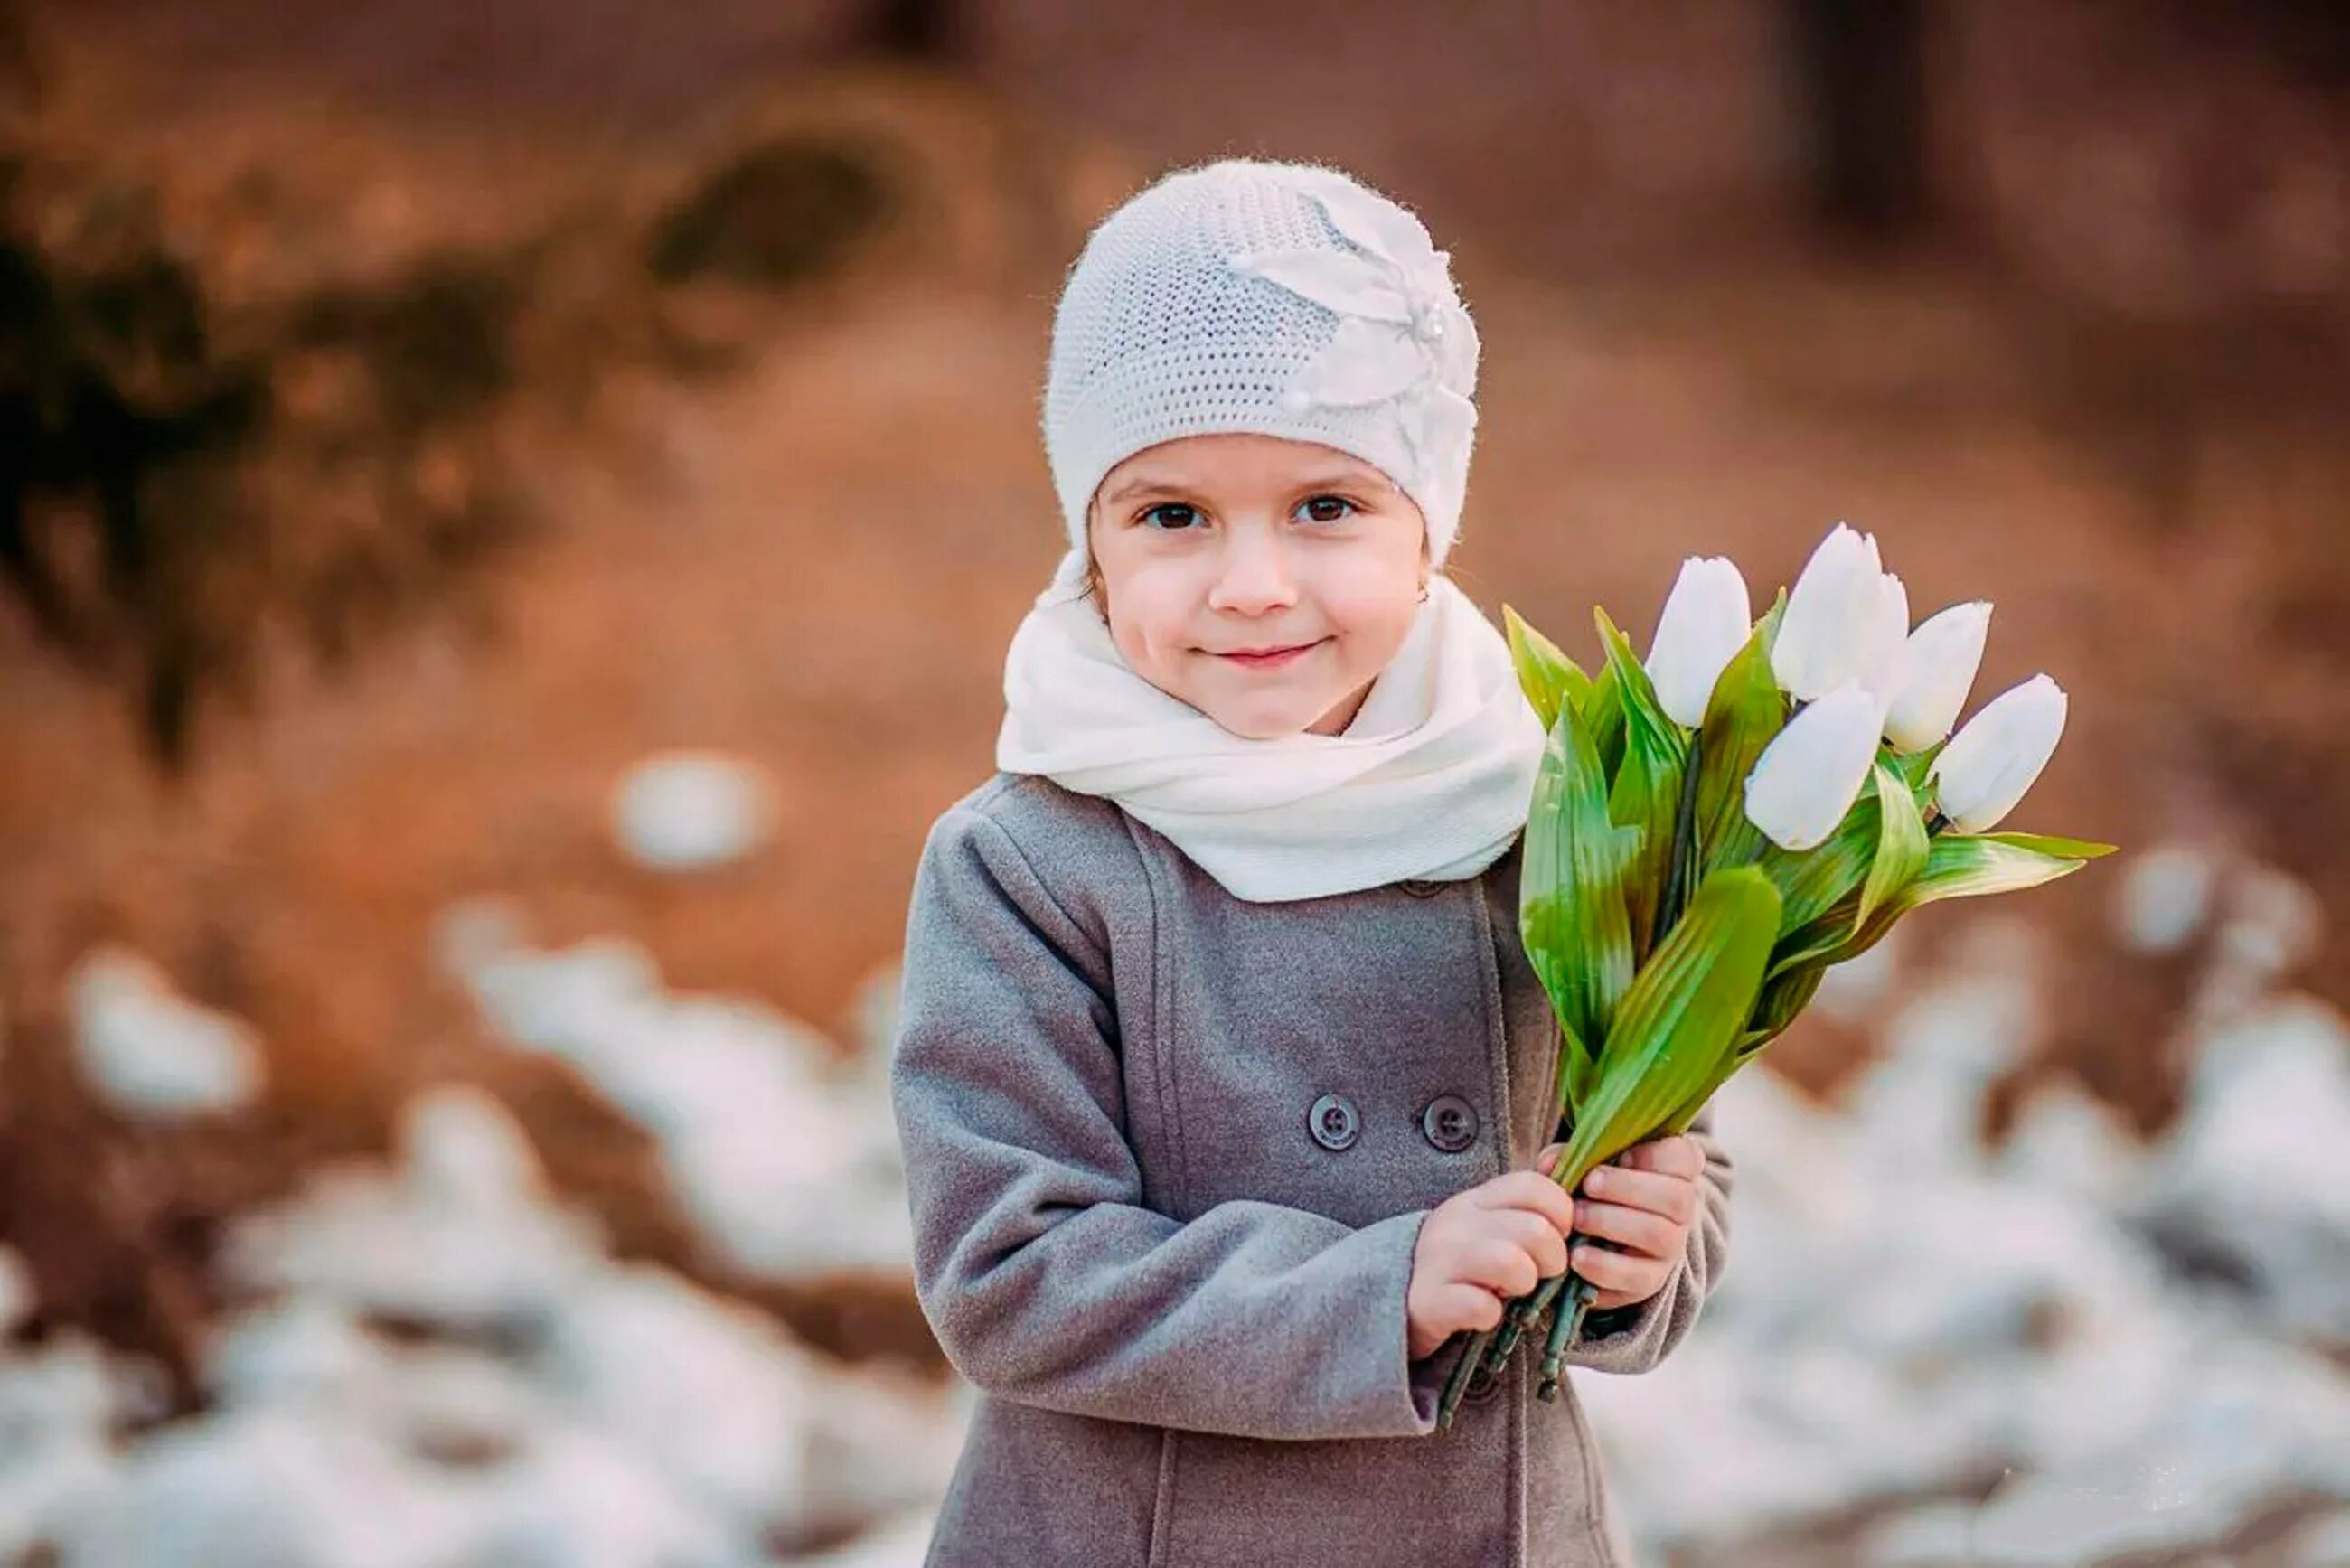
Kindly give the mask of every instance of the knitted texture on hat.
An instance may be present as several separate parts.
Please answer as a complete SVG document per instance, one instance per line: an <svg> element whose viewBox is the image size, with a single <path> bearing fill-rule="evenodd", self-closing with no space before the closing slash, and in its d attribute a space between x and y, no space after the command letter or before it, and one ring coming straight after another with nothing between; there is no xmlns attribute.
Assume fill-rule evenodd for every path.
<svg viewBox="0 0 2350 1568"><path fill-rule="evenodd" d="M1256 432L1330 445L1382 469L1426 516L1431 563L1441 564L1457 534L1476 421L1477 334L1449 275L1449 253L1435 249L1417 216L1345 173L1320 165L1231 159L1163 176L1099 223L1069 275L1057 308L1042 416L1047 453L1071 547L1084 555L1087 509L1104 474L1132 452L1182 435Z"/></svg>

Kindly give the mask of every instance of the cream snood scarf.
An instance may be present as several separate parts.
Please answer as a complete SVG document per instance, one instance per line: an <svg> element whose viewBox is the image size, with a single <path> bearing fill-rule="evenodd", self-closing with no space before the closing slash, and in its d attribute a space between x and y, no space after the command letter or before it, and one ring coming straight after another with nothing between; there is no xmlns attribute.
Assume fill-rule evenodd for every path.
<svg viewBox="0 0 2350 1568"><path fill-rule="evenodd" d="M1242 738L1135 673L1117 649L1101 615L1084 596L1084 556L1070 550L1015 633L1004 670L1005 711L995 763L1005 772L1043 774L1076 793L1107 797L1164 836L1239 899L1270 903L1347 893L1401 880L1453 880L1474 876L1503 855L1523 826L1545 736L1518 682L1504 638L1455 584L1437 572L1412 629L1343 734Z"/></svg>

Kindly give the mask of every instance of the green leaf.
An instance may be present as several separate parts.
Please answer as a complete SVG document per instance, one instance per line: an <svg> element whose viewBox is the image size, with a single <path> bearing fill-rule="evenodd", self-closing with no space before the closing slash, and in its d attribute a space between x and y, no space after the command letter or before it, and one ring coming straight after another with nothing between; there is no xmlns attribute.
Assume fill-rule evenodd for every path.
<svg viewBox="0 0 2350 1568"><path fill-rule="evenodd" d="M1756 623L1766 658L1774 645L1778 628L1783 617L1788 601L1788 590L1783 585L1777 591L1773 604Z"/></svg>
<svg viewBox="0 0 2350 1568"><path fill-rule="evenodd" d="M1975 897L2020 890L2048 882L2078 869L2086 860L2046 853L2031 846L2008 843L1995 836L1945 833L1931 839L1926 863L1917 877L1887 897L1839 939L1817 924L1783 942L1770 970L1773 979L1804 964L1845 962L1874 947L1901 916L1925 904L1957 897Z"/></svg>
<svg viewBox="0 0 2350 1568"><path fill-rule="evenodd" d="M1715 1076L1747 1029L1780 918L1779 897L1767 877L1753 867L1732 867L1707 877L1681 918L1625 992L1597 1061L1596 1082L1553 1172L1571 1193L1592 1168L1659 1131Z"/></svg>
<svg viewBox="0 0 2350 1568"><path fill-rule="evenodd" d="M1880 757L1890 757L1892 764L1921 804L1930 804L1931 792L1929 783L1929 775L1935 761L1948 743L1948 736L1919 752L1904 754L1891 753L1890 747L1881 748Z"/></svg>
<svg viewBox="0 0 2350 1568"><path fill-rule="evenodd" d="M1627 730L1626 745L1639 745L1654 757L1679 761L1688 747L1687 732L1665 712L1647 672L1622 630L1618 629L1603 608L1596 607L1594 613L1608 669L1616 679Z"/></svg>
<svg viewBox="0 0 2350 1568"><path fill-rule="evenodd" d="M1578 707L1578 714L1601 762L1604 777L1612 781L1619 771L1624 746L1625 728L1621 687L1612 663L1604 663L1592 680L1588 699Z"/></svg>
<svg viewBox="0 0 2350 1568"><path fill-rule="evenodd" d="M1661 763L1633 739L1629 730L1621 764L1609 794L1609 815L1615 823L1633 835L1630 859L1624 880L1624 897L1636 964L1644 961L1652 944L1658 905L1665 894L1679 791L1680 770L1668 760Z"/></svg>
<svg viewBox="0 0 2350 1568"><path fill-rule="evenodd" d="M1565 651L1503 604L1506 639L1522 688L1547 732L1563 706L1581 706L1589 700L1592 681Z"/></svg>
<svg viewBox="0 0 2350 1568"><path fill-rule="evenodd" d="M1783 929L1791 932L1815 919L1860 886L1877 855L1882 814L1875 793L1864 789L1829 837L1809 850L1789 851L1773 844L1766 846L1756 864L1769 876L1782 894Z"/></svg>
<svg viewBox="0 0 2350 1568"><path fill-rule="evenodd" d="M1754 862L1768 841L1745 815L1743 783L1769 742L1787 722L1787 703L1770 670L1764 625L1759 623L1750 641L1725 667L1710 697L1700 736L1696 808L1702 871Z"/></svg>
<svg viewBox="0 0 2350 1568"><path fill-rule="evenodd" d="M1829 966L1823 964L1791 971L1764 981L1750 1026L1774 1034L1786 1028L1811 1001Z"/></svg>
<svg viewBox="0 0 2350 1568"><path fill-rule="evenodd" d="M1520 933L1527 955L1570 1041L1602 1042L1619 1001L1632 981L1635 961L1623 883L1638 836L1612 824L1599 760L1575 709L1563 708L1547 738L1531 800L1522 851Z"/></svg>
<svg viewBox="0 0 2350 1568"><path fill-rule="evenodd" d="M1875 855L1861 889L1853 929L1856 930L1873 910L1925 868L1929 853L1929 839L1913 794L1898 772L1880 762L1874 769L1880 829Z"/></svg>
<svg viewBox="0 0 2350 1568"><path fill-rule="evenodd" d="M2085 859L2097 858L2115 852L2116 846L2055 836L2007 832L1990 832L1972 836L1978 839L2064 858Z"/></svg>
<svg viewBox="0 0 2350 1568"><path fill-rule="evenodd" d="M1809 963L1823 966L1836 957L1856 934L1856 923L1849 914L1833 907L1828 912L1793 930L1782 933L1766 976L1766 985L1783 973Z"/></svg>
<svg viewBox="0 0 2350 1568"><path fill-rule="evenodd" d="M1581 1119L1596 1074L1596 1063L1588 1049L1562 1024L1556 1104L1554 1108L1552 1125Z"/></svg>
<svg viewBox="0 0 2350 1568"><path fill-rule="evenodd" d="M1824 970L1814 970L1804 975L1764 981L1753 1015L1735 1049L1726 1054L1713 1075L1676 1112L1662 1130L1671 1134L1683 1133L1722 1085L1758 1054L1763 1045L1779 1034L1809 1002L1819 983Z"/></svg>
<svg viewBox="0 0 2350 1568"><path fill-rule="evenodd" d="M1637 829L1639 836L1625 883L1625 899L1631 924L1636 961L1646 960L1654 933L1658 904L1665 898L1688 751L1688 734L1664 712L1645 669L1634 655L1627 639L1602 609L1594 609L1607 661L1607 673L1614 679L1624 716L1623 749L1610 794L1610 817L1621 826Z"/></svg>

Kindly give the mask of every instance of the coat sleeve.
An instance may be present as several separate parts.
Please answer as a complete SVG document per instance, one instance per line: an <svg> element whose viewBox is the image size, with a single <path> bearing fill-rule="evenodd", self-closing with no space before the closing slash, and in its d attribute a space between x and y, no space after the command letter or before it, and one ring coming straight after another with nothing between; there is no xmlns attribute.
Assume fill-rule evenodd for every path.
<svg viewBox="0 0 2350 1568"><path fill-rule="evenodd" d="M978 1387L1012 1401L1098 1417L1283 1440L1425 1435L1433 1430L1441 1358L1407 1361L1406 1293L1424 1208L1357 1228L1296 1208L1253 1200L1225 1201L1184 1222L1144 1206L1139 1167L1128 1140L1118 1034L1104 946L1065 909L1000 823L965 804L933 825L913 882L890 1073L891 1097L907 1167L919 1302L950 1362Z"/></svg>
<svg viewBox="0 0 2350 1568"><path fill-rule="evenodd" d="M1700 1208L1679 1262L1657 1293L1645 1301L1586 1316L1578 1338L1566 1354L1567 1364L1609 1373L1639 1373L1652 1368L1686 1336L1718 1282L1726 1259L1729 1200L1733 1171L1731 1157L1713 1133L1713 1108L1709 1102L1687 1129L1703 1151L1707 1162L1700 1179Z"/></svg>

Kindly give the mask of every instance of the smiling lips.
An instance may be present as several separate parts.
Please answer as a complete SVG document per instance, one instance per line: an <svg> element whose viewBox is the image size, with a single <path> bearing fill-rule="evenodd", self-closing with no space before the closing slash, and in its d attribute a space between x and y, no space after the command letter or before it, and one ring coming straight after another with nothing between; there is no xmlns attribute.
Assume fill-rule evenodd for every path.
<svg viewBox="0 0 2350 1568"><path fill-rule="evenodd" d="M1294 660L1320 645L1318 641L1268 652L1228 653L1218 656L1243 668L1251 669L1267 669L1279 667Z"/></svg>

